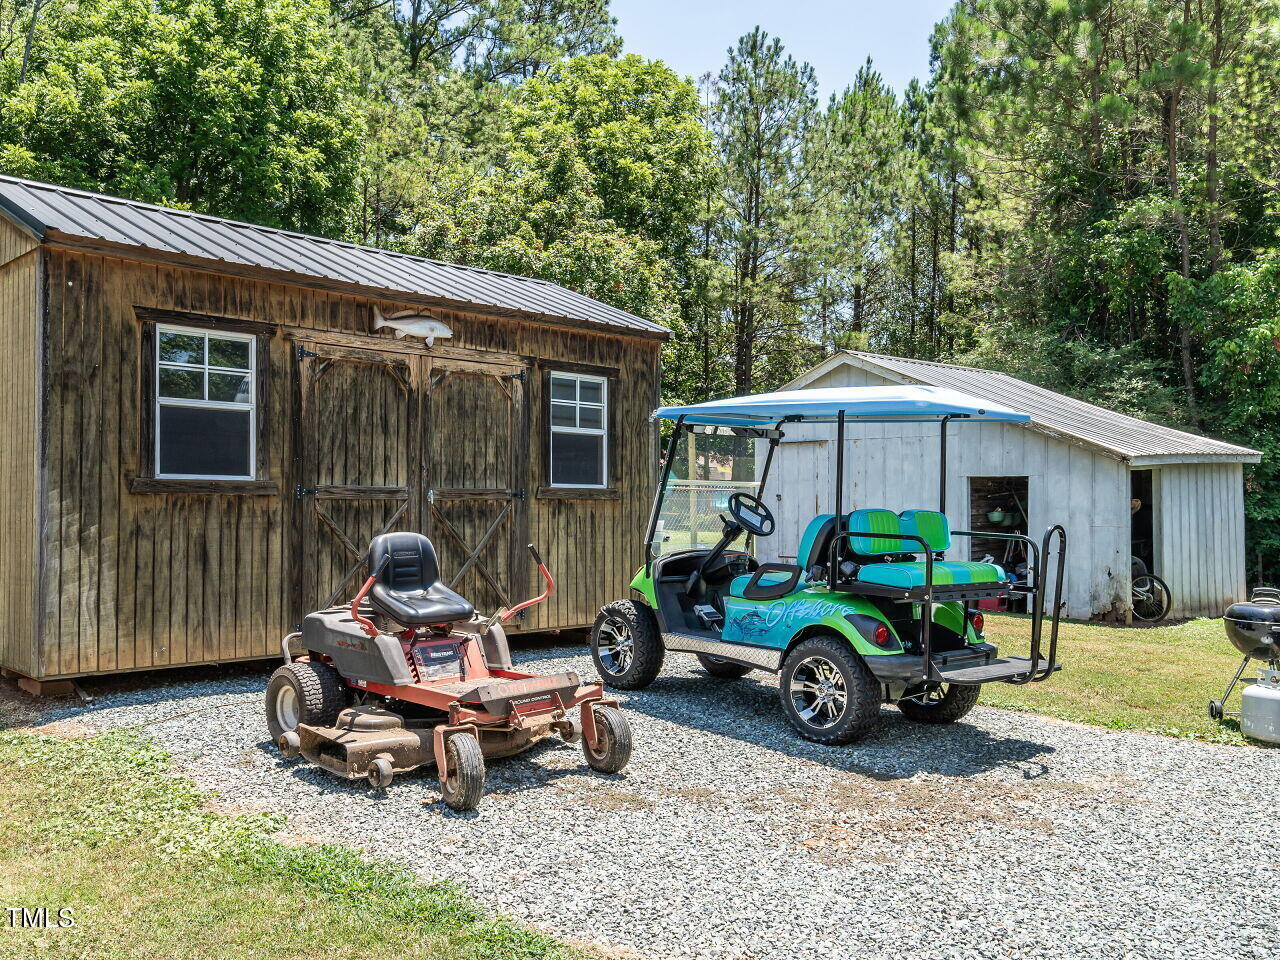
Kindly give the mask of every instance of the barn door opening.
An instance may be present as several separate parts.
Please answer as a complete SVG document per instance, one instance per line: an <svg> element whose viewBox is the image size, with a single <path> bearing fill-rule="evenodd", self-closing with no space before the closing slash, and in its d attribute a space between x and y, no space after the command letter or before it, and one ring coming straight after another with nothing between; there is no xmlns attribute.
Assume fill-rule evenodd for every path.
<svg viewBox="0 0 1280 960"><path fill-rule="evenodd" d="M506 365L433 359L427 386L428 394L424 427L426 487L424 513L428 533L438 553L443 580L485 614L523 599L527 565L520 551L526 525L525 490L527 444L525 374L522 368Z"/></svg>
<svg viewBox="0 0 1280 960"><path fill-rule="evenodd" d="M374 536L397 529L413 529L415 495L414 394L408 362L397 356L356 349L298 346L301 413L299 423L300 479L294 494L300 502L301 552L297 562L302 566L295 581L301 592L299 608L303 612L329 606L355 593L367 545Z"/></svg>

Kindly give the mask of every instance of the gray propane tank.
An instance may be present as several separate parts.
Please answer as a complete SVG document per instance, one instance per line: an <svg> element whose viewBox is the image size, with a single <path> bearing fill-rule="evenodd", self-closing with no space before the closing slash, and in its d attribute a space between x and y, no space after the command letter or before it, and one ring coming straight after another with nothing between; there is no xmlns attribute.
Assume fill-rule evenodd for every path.
<svg viewBox="0 0 1280 960"><path fill-rule="evenodd" d="M1241 732L1246 736L1265 742L1280 744L1280 669L1269 668L1261 670L1258 679L1243 690L1239 719Z"/></svg>

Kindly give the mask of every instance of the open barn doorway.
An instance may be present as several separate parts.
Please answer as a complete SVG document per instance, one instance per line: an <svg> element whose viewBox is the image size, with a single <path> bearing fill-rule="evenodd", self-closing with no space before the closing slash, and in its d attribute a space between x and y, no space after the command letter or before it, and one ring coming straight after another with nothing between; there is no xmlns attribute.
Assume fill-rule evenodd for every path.
<svg viewBox="0 0 1280 960"><path fill-rule="evenodd" d="M1027 534L1028 528L1029 479L1025 476L969 477L969 529L975 533L1010 534ZM995 563L1021 579L1025 579L1027 559L1025 545L1019 542L992 537L976 536L970 539L970 560ZM1025 609L1025 598L1015 598L1010 601L1013 609L1021 610ZM1002 599L993 603L1005 603Z"/></svg>
<svg viewBox="0 0 1280 960"><path fill-rule="evenodd" d="M1131 552L1133 559L1133 576L1155 572L1154 551L1153 473L1150 469L1135 469L1130 471L1131 479Z"/></svg>

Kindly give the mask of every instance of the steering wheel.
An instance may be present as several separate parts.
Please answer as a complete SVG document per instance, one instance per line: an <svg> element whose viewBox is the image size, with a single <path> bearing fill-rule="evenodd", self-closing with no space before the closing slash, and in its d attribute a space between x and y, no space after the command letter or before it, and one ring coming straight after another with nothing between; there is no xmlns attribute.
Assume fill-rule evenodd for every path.
<svg viewBox="0 0 1280 960"><path fill-rule="evenodd" d="M737 491L728 498L728 511L736 523L749 533L758 537L768 537L774 532L776 525L775 518L765 504L757 496Z"/></svg>

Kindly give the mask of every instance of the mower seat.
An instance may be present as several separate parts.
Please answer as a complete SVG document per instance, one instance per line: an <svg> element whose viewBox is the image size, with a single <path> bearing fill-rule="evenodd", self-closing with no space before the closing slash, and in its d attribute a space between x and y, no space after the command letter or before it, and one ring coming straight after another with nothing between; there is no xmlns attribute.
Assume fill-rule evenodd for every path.
<svg viewBox="0 0 1280 960"><path fill-rule="evenodd" d="M470 620L476 612L471 604L439 581L439 570L435 550L429 539L421 534L403 532L379 535L371 541L367 557L368 569L372 574L389 554L390 560L382 570L368 595L369 601L376 611L405 626L424 626Z"/></svg>

